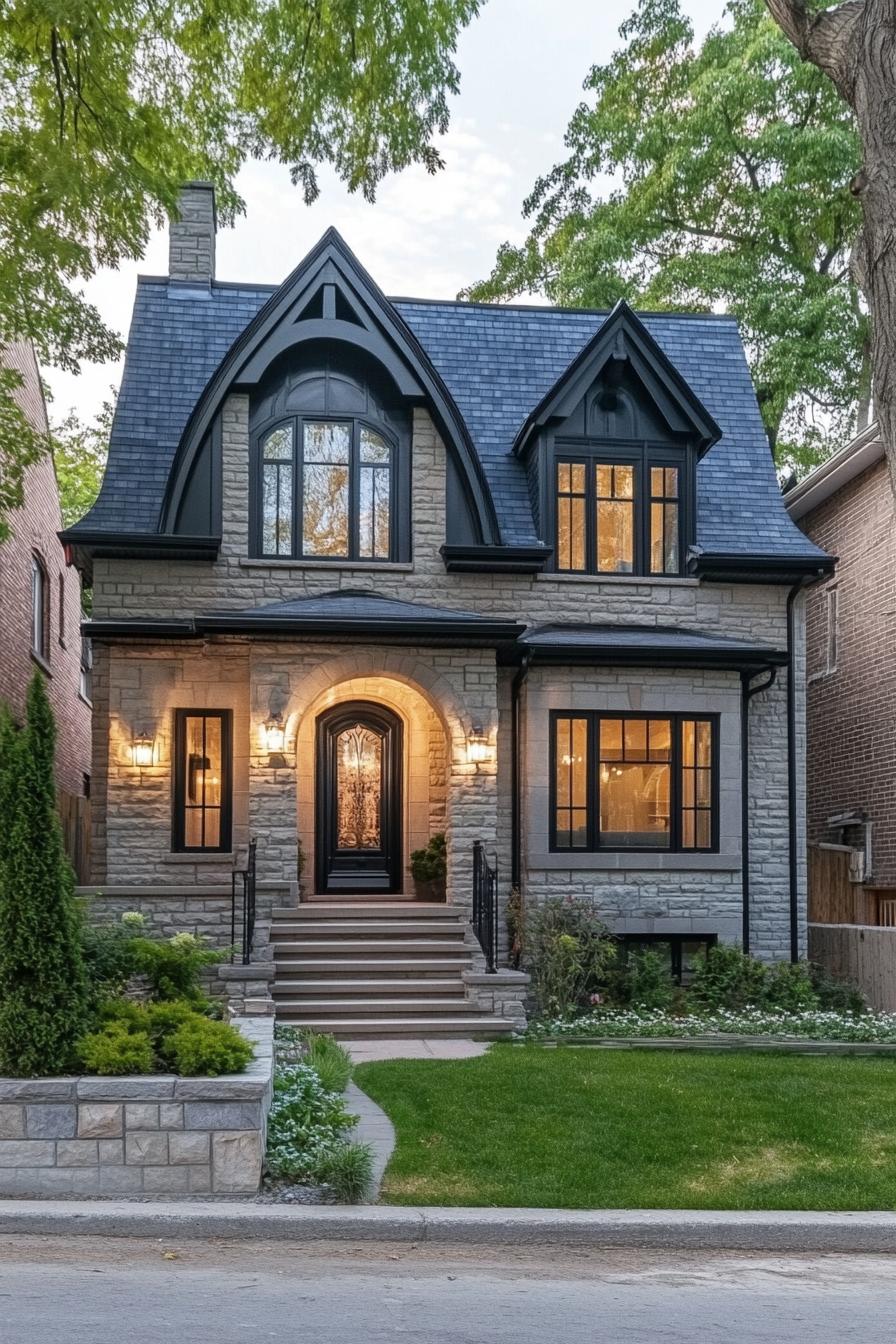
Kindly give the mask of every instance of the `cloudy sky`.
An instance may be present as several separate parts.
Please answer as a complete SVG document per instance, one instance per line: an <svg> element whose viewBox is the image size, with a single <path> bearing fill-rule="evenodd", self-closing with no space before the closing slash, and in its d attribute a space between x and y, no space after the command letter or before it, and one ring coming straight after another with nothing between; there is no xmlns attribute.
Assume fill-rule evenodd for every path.
<svg viewBox="0 0 896 1344"><path fill-rule="evenodd" d="M526 236L520 206L537 178L562 157L564 128L581 97L581 84L591 64L605 60L618 45L618 29L635 0L487 0L479 17L462 35L457 55L462 88L453 105L451 128L441 146L446 168L433 178L416 167L381 184L374 206L347 192L331 173L321 173L321 197L307 208L281 165L249 164L237 183L248 209L234 228L219 233L216 266L219 279L276 283L282 280L330 224L334 224L388 294L451 298L464 285L489 273L499 243ZM137 273L164 274L167 269L167 241L163 234L153 237L143 262L99 274L86 291L109 324L123 334L127 332ZM51 417L59 419L72 407L89 420L120 375L120 365L86 366L77 377L49 369L45 371L53 396ZM720 18L724 0L684 0L700 33Z"/></svg>

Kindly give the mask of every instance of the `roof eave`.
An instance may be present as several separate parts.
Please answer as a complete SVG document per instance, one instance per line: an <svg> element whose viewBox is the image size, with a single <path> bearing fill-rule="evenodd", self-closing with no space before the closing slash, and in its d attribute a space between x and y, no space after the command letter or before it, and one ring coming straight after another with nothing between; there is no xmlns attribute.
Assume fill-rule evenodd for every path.
<svg viewBox="0 0 896 1344"><path fill-rule="evenodd" d="M440 549L447 572L492 572L530 574L542 571L554 550L548 546L502 546L445 544Z"/></svg>
<svg viewBox="0 0 896 1344"><path fill-rule="evenodd" d="M784 494L784 503L791 518L797 521L822 505L842 488L885 457L885 452L878 427L875 422Z"/></svg>
<svg viewBox="0 0 896 1344"><path fill-rule="evenodd" d="M741 583L792 584L811 579L820 580L833 573L837 557L821 554L814 556L799 556L751 554L737 555L701 551L690 555L688 562L688 573L706 581Z"/></svg>
<svg viewBox="0 0 896 1344"><path fill-rule="evenodd" d="M555 665L568 664L631 667L662 667L682 669L704 669L737 671L758 670L785 665L787 661L786 650L749 646L736 650L683 650L670 647L653 647L649 649L617 647L611 648L586 645L533 645L526 646L532 662Z"/></svg>

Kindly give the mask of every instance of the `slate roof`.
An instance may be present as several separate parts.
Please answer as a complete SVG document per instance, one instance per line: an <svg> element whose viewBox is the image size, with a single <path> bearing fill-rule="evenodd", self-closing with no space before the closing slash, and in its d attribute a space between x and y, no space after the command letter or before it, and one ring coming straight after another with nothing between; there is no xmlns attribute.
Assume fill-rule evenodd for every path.
<svg viewBox="0 0 896 1344"><path fill-rule="evenodd" d="M310 597L297 598L249 609L223 610L205 613L199 619L204 622L214 619L281 623L285 622L312 623L326 622L375 624L385 626L429 625L435 629L447 625L453 626L490 627L496 623L493 619L478 613L448 609L384 596L367 590L341 589ZM518 629L523 628L510 621L509 626Z"/></svg>
<svg viewBox="0 0 896 1344"><path fill-rule="evenodd" d="M274 287L213 283L207 294L171 285L163 278L139 278L122 383L112 433L108 466L100 497L90 512L71 532L156 532L168 475L182 431L199 396L229 348L274 291ZM504 543L537 543L523 465L510 451L522 422L602 325L606 312L397 299L393 305L418 339L453 396L464 418L489 482ZM722 436L698 465L698 544L707 552L809 557L823 554L797 529L784 508L736 324L728 317L638 314L649 331L722 429Z"/></svg>

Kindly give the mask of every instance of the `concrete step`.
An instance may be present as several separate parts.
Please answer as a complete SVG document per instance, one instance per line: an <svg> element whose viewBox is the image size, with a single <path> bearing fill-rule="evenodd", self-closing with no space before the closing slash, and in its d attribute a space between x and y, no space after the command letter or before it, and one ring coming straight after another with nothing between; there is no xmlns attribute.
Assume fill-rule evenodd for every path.
<svg viewBox="0 0 896 1344"><path fill-rule="evenodd" d="M367 958L386 957L396 954L405 957L432 957L462 955L463 944L456 939L383 938L379 939L360 939L356 938L308 940L304 938L300 941L278 940L273 944L275 960L297 957L307 959L312 956L362 956Z"/></svg>
<svg viewBox="0 0 896 1344"><path fill-rule="evenodd" d="M317 1032L348 1040L364 1038L383 1039L402 1037L477 1039L494 1039L511 1035L515 1025L509 1020L490 1017L465 1016L438 1018L418 1017L324 1018L306 1017L298 1006L294 1012L282 1012L278 1006L277 1020L292 1025L311 1027Z"/></svg>
<svg viewBox="0 0 896 1344"><path fill-rule="evenodd" d="M356 919L360 918L376 920L389 919L464 918L462 914L457 913L450 904L409 901L381 901L374 898L367 902L349 901L335 901L331 899L307 901L293 907L278 907L273 910L272 917L275 922L281 919Z"/></svg>
<svg viewBox="0 0 896 1344"><path fill-rule="evenodd" d="M271 940L277 942L293 940L313 941L337 938L341 939L357 937L372 940L423 937L464 941L466 925L457 920L438 921L390 921L336 920L315 920L274 922L271 926Z"/></svg>
<svg viewBox="0 0 896 1344"><path fill-rule="evenodd" d="M308 957L307 954L288 958L279 955L274 959L278 982L289 976L335 976L353 979L376 975L420 977L426 975L445 976L469 969L471 958L467 956L421 958L412 956L405 957L371 958L364 956L334 956Z"/></svg>
<svg viewBox="0 0 896 1344"><path fill-rule="evenodd" d="M405 996L445 998L451 996L463 1001L465 996L465 986L460 978L448 979L417 977L413 976L375 979L334 979L290 978L287 974L277 979L273 992L274 997L295 998L334 999L356 994L365 999L373 995L392 998Z"/></svg>
<svg viewBox="0 0 896 1344"><path fill-rule="evenodd" d="M379 998L367 999L348 996L343 999L334 997L320 1000L303 998L277 997L276 1012L278 1017L295 1013L309 1017L338 1018L398 1018L411 1017L417 1019L430 1018L437 1019L477 1012L476 1005L459 998L436 999L387 999Z"/></svg>

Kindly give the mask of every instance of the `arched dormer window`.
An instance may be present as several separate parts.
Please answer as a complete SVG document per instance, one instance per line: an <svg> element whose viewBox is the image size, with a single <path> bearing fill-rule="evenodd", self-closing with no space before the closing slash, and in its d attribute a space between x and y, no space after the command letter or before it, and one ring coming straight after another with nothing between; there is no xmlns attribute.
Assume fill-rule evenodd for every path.
<svg viewBox="0 0 896 1344"><path fill-rule="evenodd" d="M296 367L290 360L272 372L250 407L250 423L255 459L252 498L252 552L257 558L334 563L382 563L410 559L410 416L372 362L330 349Z"/></svg>
<svg viewBox="0 0 896 1344"><path fill-rule="evenodd" d="M397 444L360 420L293 417L271 428L259 439L261 512L259 553L261 557L363 561L386 561L396 558L393 543L394 478Z"/></svg>

